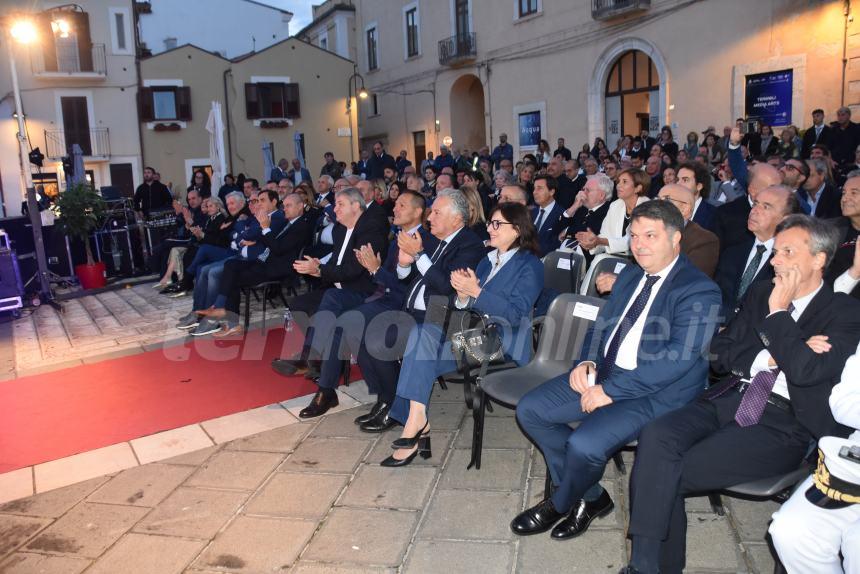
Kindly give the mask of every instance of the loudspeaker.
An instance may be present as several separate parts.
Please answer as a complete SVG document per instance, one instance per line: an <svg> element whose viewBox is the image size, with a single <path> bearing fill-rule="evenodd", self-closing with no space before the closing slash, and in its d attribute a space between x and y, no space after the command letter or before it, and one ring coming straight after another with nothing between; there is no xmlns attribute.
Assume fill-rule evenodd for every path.
<svg viewBox="0 0 860 574"><path fill-rule="evenodd" d="M18 309L22 307L22 299L24 295L22 282L16 255L14 251L3 247L0 251L0 311L6 311Z"/></svg>

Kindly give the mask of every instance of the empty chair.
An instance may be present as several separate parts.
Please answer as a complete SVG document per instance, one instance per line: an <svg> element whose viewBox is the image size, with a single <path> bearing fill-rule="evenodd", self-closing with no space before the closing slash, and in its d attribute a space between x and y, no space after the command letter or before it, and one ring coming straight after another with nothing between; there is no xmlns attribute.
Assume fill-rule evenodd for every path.
<svg viewBox="0 0 860 574"><path fill-rule="evenodd" d="M489 374L478 382L474 401L473 418L472 464L480 469L484 415L489 400L513 409L525 394L544 382L570 370L575 359L579 357L583 342L588 331L604 302L600 299L569 293L560 295L553 301L543 322L536 355L527 365Z"/></svg>
<svg viewBox="0 0 860 574"><path fill-rule="evenodd" d="M581 254L573 252L553 251L546 255L543 260L544 266L544 289L551 289L557 293L575 293L579 292L585 268L585 260Z"/></svg>

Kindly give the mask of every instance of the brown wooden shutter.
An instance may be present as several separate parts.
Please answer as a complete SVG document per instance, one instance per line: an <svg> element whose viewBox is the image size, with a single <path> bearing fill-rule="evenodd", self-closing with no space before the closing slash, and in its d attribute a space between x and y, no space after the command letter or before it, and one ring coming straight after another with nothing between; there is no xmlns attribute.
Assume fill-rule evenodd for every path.
<svg viewBox="0 0 860 574"><path fill-rule="evenodd" d="M61 17L67 19L71 29L71 33L75 34L77 39L79 55L80 69L83 72L93 72L93 57L92 42L90 34L89 18L87 12L64 12Z"/></svg>
<svg viewBox="0 0 860 574"><path fill-rule="evenodd" d="M285 85L284 89L285 109L285 117L290 118L296 118L300 117L299 85L298 83L290 83Z"/></svg>
<svg viewBox="0 0 860 574"><path fill-rule="evenodd" d="M48 13L44 13L36 16L36 22L39 44L41 45L43 57L44 71L49 72L57 72L58 66L56 48L54 40L54 35L51 26L52 16Z"/></svg>
<svg viewBox="0 0 860 574"><path fill-rule="evenodd" d="M146 87L141 87L138 93L138 100L140 121L145 122L155 121L154 114L153 89Z"/></svg>
<svg viewBox="0 0 860 574"><path fill-rule="evenodd" d="M250 83L246 83L245 86L246 110L246 115L248 119L257 119L261 117L260 109L258 88L256 84Z"/></svg>
<svg viewBox="0 0 860 574"><path fill-rule="evenodd" d="M190 121L192 119L191 112L191 108L190 87L177 87L175 94L177 117L178 120Z"/></svg>

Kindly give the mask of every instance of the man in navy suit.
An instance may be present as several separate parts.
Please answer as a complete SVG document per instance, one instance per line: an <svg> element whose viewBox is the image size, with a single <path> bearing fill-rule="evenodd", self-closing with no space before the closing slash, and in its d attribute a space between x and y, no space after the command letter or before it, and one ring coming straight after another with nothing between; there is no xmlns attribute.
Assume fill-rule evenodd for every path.
<svg viewBox="0 0 860 574"><path fill-rule="evenodd" d="M823 159L810 159L805 161L809 168L809 175L797 192L801 203L801 207L806 214L825 219L835 218L841 216L840 197L840 192L828 178L828 167Z"/></svg>
<svg viewBox="0 0 860 574"><path fill-rule="evenodd" d="M714 214L716 207L708 202L711 185L711 176L706 167L700 162L694 161L682 164L677 171L678 183L692 191L695 195L695 203L693 207L693 215L691 220L707 230L714 231Z"/></svg>
<svg viewBox="0 0 860 574"><path fill-rule="evenodd" d="M787 215L800 212L797 196L789 188L780 185L767 188L757 193L756 199L748 217L747 229L753 235L742 242L734 244L721 252L714 278L721 291L726 323L734 316L748 289L754 282L773 279L773 268L768 263L773 253L774 238L777 226Z"/></svg>
<svg viewBox="0 0 860 574"><path fill-rule="evenodd" d="M809 159L813 145L825 145L830 149L833 131L831 127L827 126L824 122L824 111L819 108L812 111L813 125L808 128L805 132L802 140L801 159Z"/></svg>
<svg viewBox="0 0 860 574"><path fill-rule="evenodd" d="M828 402L833 388L839 382L846 360L855 352L860 334L860 304L848 296L833 292L821 277L836 248L839 234L828 223L803 215L792 215L782 222L777 231L773 258L774 282L758 282L750 290L736 318L714 337L710 347L712 371L727 378L693 403L663 415L641 431L631 483L631 516L628 534L632 540L631 564L621 572L648 574L680 574L685 566L686 515L684 497L693 493L717 491L736 485L787 473L796 470L814 441L823 436L847 437L851 430L835 421Z"/></svg>
<svg viewBox="0 0 860 574"><path fill-rule="evenodd" d="M580 360L570 374L553 378L524 396L515 412L522 429L543 453L552 482L552 495L517 516L510 525L514 533L522 535L541 533L553 527L552 538L560 540L579 535L587 529L591 521L610 512L614 506L610 497L598 484L609 456L638 436L640 429L657 416L691 402L706 386L708 369L705 353L715 330L721 304L718 287L679 252L684 220L679 210L668 201L650 201L637 206L632 213L630 226L631 250L639 266L629 265L620 273L611 295L586 338ZM581 423L574 432L568 426L572 421Z"/></svg>
<svg viewBox="0 0 860 574"><path fill-rule="evenodd" d="M287 172L286 177L291 180L295 187L306 181L312 184L312 178L308 169L302 167L301 163L297 158L292 160L292 168Z"/></svg>
<svg viewBox="0 0 860 574"><path fill-rule="evenodd" d="M560 244L561 218L564 213L564 208L554 200L558 189L558 183L555 178L547 175L539 175L534 178L533 197L536 205L532 210L532 220L538 233L540 249L540 257L559 248Z"/></svg>
<svg viewBox="0 0 860 574"><path fill-rule="evenodd" d="M406 312L393 313L378 325L386 328L368 332L365 337L364 351L358 354L358 364L366 377L369 373L378 388L387 390L393 400L400 369L398 361L404 354L409 333L416 323L429 322L443 324L448 317L447 302L454 291L449 278L454 270L474 268L485 254L484 242L466 226L469 216L468 202L461 192L449 188L439 191L428 218L433 236L440 242L433 248L426 244L420 234L398 234L397 246L398 260L394 274L405 288L401 310Z"/></svg>

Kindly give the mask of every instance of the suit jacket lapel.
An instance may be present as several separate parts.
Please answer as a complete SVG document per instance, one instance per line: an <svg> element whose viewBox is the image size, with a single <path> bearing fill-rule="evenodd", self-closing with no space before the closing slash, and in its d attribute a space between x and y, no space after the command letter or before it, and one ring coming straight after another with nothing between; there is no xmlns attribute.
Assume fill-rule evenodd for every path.
<svg viewBox="0 0 860 574"><path fill-rule="evenodd" d="M797 322L798 326L802 329L808 326L813 319L819 316L828 316L819 312L830 304L834 296L832 289L825 283L821 289L809 303Z"/></svg>

